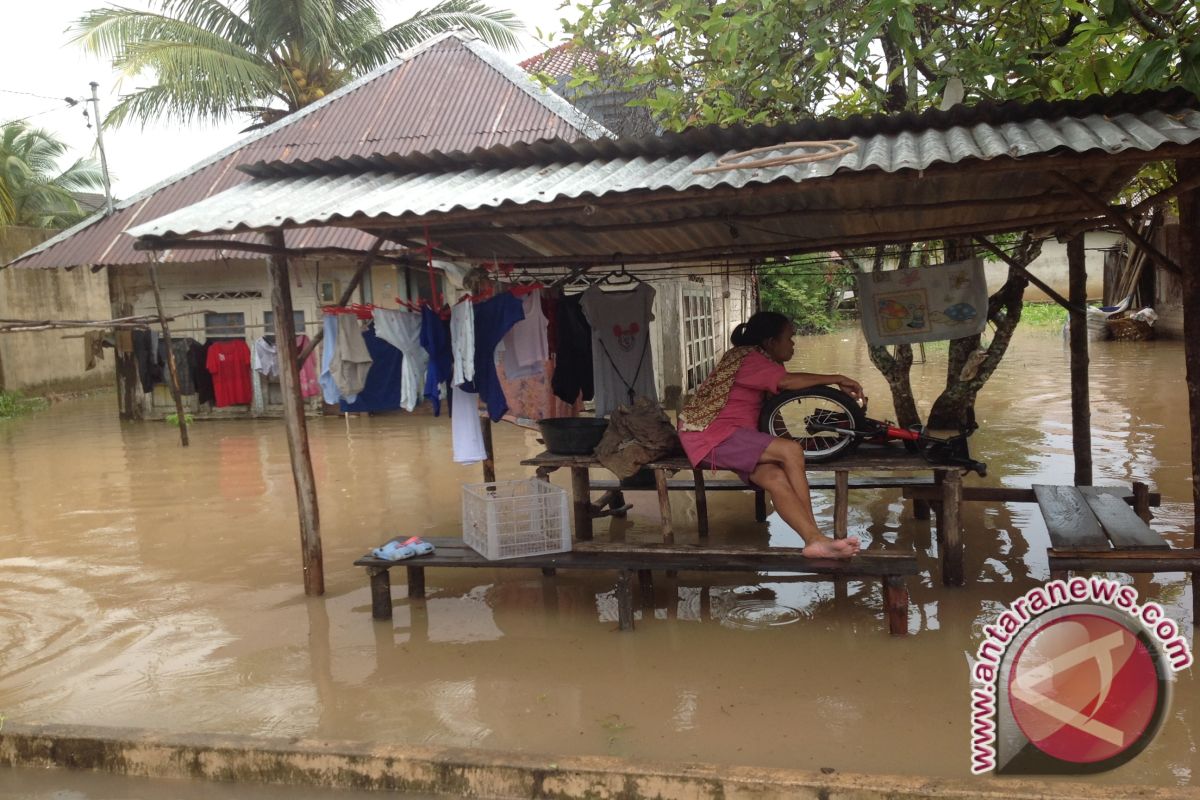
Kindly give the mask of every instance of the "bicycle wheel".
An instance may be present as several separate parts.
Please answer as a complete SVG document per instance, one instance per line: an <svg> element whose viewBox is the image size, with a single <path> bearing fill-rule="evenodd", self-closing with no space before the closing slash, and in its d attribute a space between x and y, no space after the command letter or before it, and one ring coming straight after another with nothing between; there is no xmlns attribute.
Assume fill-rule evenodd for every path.
<svg viewBox="0 0 1200 800"><path fill-rule="evenodd" d="M848 395L830 387L820 386L802 390L780 392L764 404L759 421L759 429L778 437L790 438L802 444L806 460L812 463L829 461L854 451L860 442L859 438L846 432L866 429L866 416L856 401Z"/></svg>

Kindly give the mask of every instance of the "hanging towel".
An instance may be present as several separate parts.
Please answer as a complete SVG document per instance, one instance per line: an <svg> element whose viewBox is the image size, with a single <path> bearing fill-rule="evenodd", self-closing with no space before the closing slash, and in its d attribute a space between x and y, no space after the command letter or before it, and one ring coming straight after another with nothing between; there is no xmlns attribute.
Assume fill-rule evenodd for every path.
<svg viewBox="0 0 1200 800"><path fill-rule="evenodd" d="M450 383L453 370L449 322L443 319L429 307L423 307L422 312L420 343L429 358L424 387L424 396L432 402L435 417L440 415L442 386Z"/></svg>
<svg viewBox="0 0 1200 800"><path fill-rule="evenodd" d="M321 394L322 390L317 377L314 354L310 354L301 366L299 373L299 379L302 397L308 398ZM299 334L296 338L297 355L308 345L310 340L306 334Z"/></svg>
<svg viewBox="0 0 1200 800"><path fill-rule="evenodd" d="M450 332L453 362L453 371L451 380L452 386L460 386L474 379L475 339L474 314L473 303L461 302L451 308Z"/></svg>
<svg viewBox="0 0 1200 800"><path fill-rule="evenodd" d="M399 350L404 356L401 377L401 407L410 412L419 404L424 386L428 357L420 343L422 316L414 312L386 309L373 309L376 335Z"/></svg>
<svg viewBox="0 0 1200 800"><path fill-rule="evenodd" d="M352 314L335 314L337 329L337 340L330 369L341 398L352 403L365 384L371 363L371 357L365 345L359 320Z"/></svg>
<svg viewBox="0 0 1200 800"><path fill-rule="evenodd" d="M453 459L456 463L464 464L475 463L487 459L483 440L481 422L479 415L479 395L467 392L457 386L452 388L452 425Z"/></svg>
<svg viewBox="0 0 1200 800"><path fill-rule="evenodd" d="M987 324L988 294L982 259L971 259L939 266L858 274L857 280L858 306L861 312L862 327L869 344L877 346L955 339L982 333Z"/></svg>
<svg viewBox="0 0 1200 800"><path fill-rule="evenodd" d="M328 314L324 316L323 325L322 359L319 379L324 403L331 405L337 405L342 397L333 373L333 365L336 349L338 326L336 315ZM354 398L346 398L352 402Z"/></svg>

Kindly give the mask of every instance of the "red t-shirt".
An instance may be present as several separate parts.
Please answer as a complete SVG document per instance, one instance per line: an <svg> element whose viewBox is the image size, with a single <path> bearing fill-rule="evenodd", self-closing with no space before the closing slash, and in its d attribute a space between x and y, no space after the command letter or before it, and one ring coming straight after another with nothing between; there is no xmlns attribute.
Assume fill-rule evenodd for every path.
<svg viewBox="0 0 1200 800"><path fill-rule="evenodd" d="M684 450L693 465L699 466L715 447L723 442L738 429L757 430L765 393L778 393L780 380L788 373L785 367L757 351L753 351L745 356L736 374L726 404L704 431L681 431L679 435Z"/></svg>
<svg viewBox="0 0 1200 800"><path fill-rule="evenodd" d="M209 348L206 363L207 370L213 375L215 402L216 407L224 407L232 405L251 404L252 400L250 353L247 343L243 340L214 342Z"/></svg>

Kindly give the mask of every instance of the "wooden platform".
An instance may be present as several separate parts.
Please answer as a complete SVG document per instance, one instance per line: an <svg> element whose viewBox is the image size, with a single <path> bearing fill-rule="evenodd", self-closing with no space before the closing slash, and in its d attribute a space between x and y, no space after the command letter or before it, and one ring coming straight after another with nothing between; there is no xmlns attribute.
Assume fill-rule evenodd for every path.
<svg viewBox="0 0 1200 800"><path fill-rule="evenodd" d="M1173 550L1165 539L1149 527L1148 492L1138 484L1130 494L1134 497L1134 509L1127 503L1120 487L1038 485L1032 487L1051 541L1048 557L1052 578L1066 578L1071 571L1113 571L1133 573L1192 572L1194 598L1198 591L1197 577L1200 573L1200 550ZM1195 601L1195 610L1200 610L1200 601Z"/></svg>
<svg viewBox="0 0 1200 800"><path fill-rule="evenodd" d="M853 453L828 463L808 464L807 473L832 473L833 480L810 480L811 488L834 490L834 536L841 539L848 535L849 489L905 488L927 491L937 500L939 511L936 527L942 561L942 579L947 586L964 584L961 523L959 515L964 469L959 466L932 464L900 447L864 445ZM594 456L559 455L545 452L522 461L522 465L535 467L537 476L545 481L557 469L570 469L572 478L574 536L579 542L592 540L594 518L625 514L625 493L642 487L629 487L613 479L592 480L589 470L603 468ZM689 491L695 494L700 541L708 538L707 491L747 491L755 494L755 521L766 521L765 494L734 479L709 479L682 457L650 462L644 467L654 472L663 544L673 544L675 537L669 494L674 491ZM929 503L923 499L913 503L916 518L929 519ZM670 479L677 472L691 473L691 479ZM606 492L597 503L591 497L593 489ZM903 476L896 473L925 473L917 476Z"/></svg>
<svg viewBox="0 0 1200 800"><path fill-rule="evenodd" d="M908 553L864 552L849 560L809 559L797 548L706 547L699 545L635 545L612 543L581 543L571 552L489 561L464 544L460 538L427 538L437 548L433 554L392 562L365 555L353 563L366 569L370 579L374 619L392 619L392 609L389 570L402 567L407 571L409 598L425 597L425 568L541 569L545 575L561 569L617 571L617 596L621 630L633 629L633 601L632 574L637 573L644 592L650 589L653 571L786 572L844 577L871 577L883 580L886 615L890 634L907 634L908 596L905 578L918 572L916 556Z"/></svg>

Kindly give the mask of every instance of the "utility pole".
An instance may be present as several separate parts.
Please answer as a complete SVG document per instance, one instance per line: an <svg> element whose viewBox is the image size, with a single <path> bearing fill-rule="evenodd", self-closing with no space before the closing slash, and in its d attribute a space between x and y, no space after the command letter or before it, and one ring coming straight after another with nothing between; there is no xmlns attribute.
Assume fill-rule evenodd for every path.
<svg viewBox="0 0 1200 800"><path fill-rule="evenodd" d="M96 131L96 139L101 161L102 175L105 193L106 214L111 215L114 210L109 174L102 135L102 119L99 108L98 83L94 81L89 83L92 93L91 100L95 117Z"/></svg>

